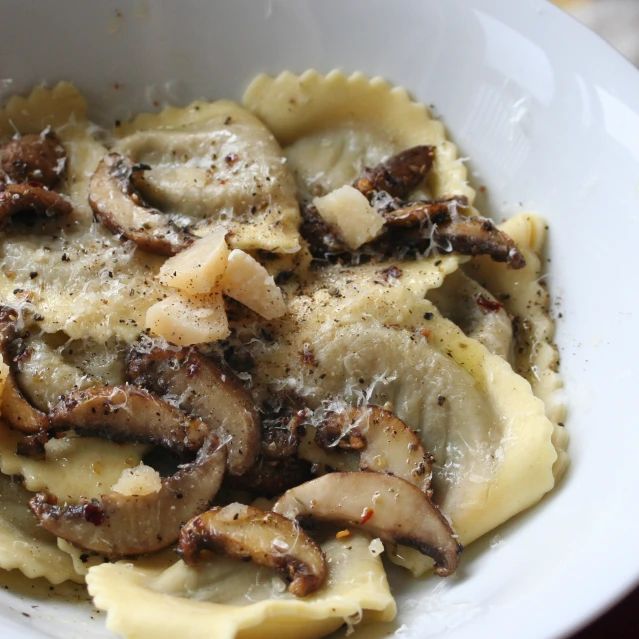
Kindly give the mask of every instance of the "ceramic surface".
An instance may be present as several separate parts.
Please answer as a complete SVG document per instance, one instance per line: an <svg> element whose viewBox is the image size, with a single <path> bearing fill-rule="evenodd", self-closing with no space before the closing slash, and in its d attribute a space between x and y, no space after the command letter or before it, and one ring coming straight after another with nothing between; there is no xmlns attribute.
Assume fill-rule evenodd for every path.
<svg viewBox="0 0 639 639"><path fill-rule="evenodd" d="M89 95L95 118L105 123L164 102L184 104L197 97L240 99L247 82L258 72L344 69L378 75L405 87L440 114L469 164L474 185L487 187L477 205L497 219L530 209L545 215L550 224L549 283L559 316L557 335L568 396L571 467L563 481L542 503L469 548L456 578L415 582L394 571L391 576L399 608L398 624L358 631L360 637L444 637L448 639L549 638L568 634L620 597L639 578L639 517L635 497L639 435L635 419L638 299L633 278L639 271L639 101L639 72L595 36L552 5L539 0L348 0L273 0L118 2L1 0L4 32L0 44L0 73L3 95L26 91L36 83L70 79ZM48 597L48 587L2 574L0 594L0 635L5 639L108 637L103 614L97 614L78 590L70 601Z"/></svg>

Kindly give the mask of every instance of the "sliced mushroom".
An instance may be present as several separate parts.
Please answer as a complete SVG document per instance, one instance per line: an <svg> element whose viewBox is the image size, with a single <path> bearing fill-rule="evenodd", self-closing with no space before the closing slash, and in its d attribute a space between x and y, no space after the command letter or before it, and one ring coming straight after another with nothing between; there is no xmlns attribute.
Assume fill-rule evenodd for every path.
<svg viewBox="0 0 639 639"><path fill-rule="evenodd" d="M193 566L197 564L202 550L209 550L246 561L251 560L258 564L273 568L284 574L291 581L289 591L299 597L303 597L319 589L324 581L327 573L326 559L322 550L299 526L296 522L273 512L265 512L253 507L237 503L233 503L221 508L214 508L188 522L182 529L179 541L178 552L187 565Z"/></svg>
<svg viewBox="0 0 639 639"><path fill-rule="evenodd" d="M161 446L182 457L199 449L210 430L202 420L190 417L167 402L140 388L125 385L97 387L72 392L64 396L52 411L49 430L53 432L72 430L82 436L100 437L119 442L146 442Z"/></svg>
<svg viewBox="0 0 639 639"><path fill-rule="evenodd" d="M495 227L491 220L484 218L465 216L459 216L449 222L435 227L434 240L439 243L448 242L453 250L465 255L489 255L495 262L504 262L513 269L523 268L526 264L525 259L511 238Z"/></svg>
<svg viewBox="0 0 639 639"><path fill-rule="evenodd" d="M456 570L462 548L445 518L425 493L403 479L388 475L366 472L328 474L289 490L273 505L273 511L291 519L300 520L307 525L317 522L334 522L343 525L362 528L386 542L411 547L435 560L435 573L441 576L448 576Z"/></svg>
<svg viewBox="0 0 639 639"><path fill-rule="evenodd" d="M0 169L5 175L9 182L16 183L33 182L50 189L56 186L64 171L66 160L66 152L60 140L56 134L50 131L46 131L41 134L27 134L7 142L0 146Z"/></svg>
<svg viewBox="0 0 639 639"><path fill-rule="evenodd" d="M435 157L436 147L423 145L410 148L371 168L364 167L353 185L365 195L369 195L374 191L384 191L393 197L402 198L406 197L410 191L417 187L431 169Z"/></svg>
<svg viewBox="0 0 639 639"><path fill-rule="evenodd" d="M320 215L315 206L309 204L301 207L302 218L302 222L300 226L300 233L305 240L309 243L311 251L319 257L327 253L332 254L338 254L348 252L349 250L344 240L337 229L326 222Z"/></svg>
<svg viewBox="0 0 639 639"><path fill-rule="evenodd" d="M0 310L0 353L9 370L2 392L0 413L5 421L14 428L28 434L38 433L48 428L49 424L48 416L30 403L22 392L17 380L16 360L21 356L16 350L16 341L19 336L16 324L18 317L18 312L10 307L2 306ZM29 450L41 451L41 445L36 445L33 449L31 442L23 449L25 453Z"/></svg>
<svg viewBox="0 0 639 639"><path fill-rule="evenodd" d="M401 477L430 495L431 465L433 458L424 448L416 433L394 414L377 406L370 405L363 407L349 407L340 412L331 412L316 431L314 442L326 453L321 457L314 457L314 446L303 446L300 450L300 456L310 461L324 463L337 470L345 470L340 459L344 455L344 451L356 451L359 455L359 468L365 471L380 472Z"/></svg>
<svg viewBox="0 0 639 639"><path fill-rule="evenodd" d="M379 248L386 252L393 246L415 246L421 251L433 242L444 251L456 251L464 255L488 254L494 261L505 262L513 269L525 267L525 259L510 237L495 227L492 221L486 218L460 214L457 209L468 207L467 198L459 196L433 201L424 201L405 203L396 200L383 202L377 209L385 218L389 232L379 241Z"/></svg>
<svg viewBox="0 0 639 639"><path fill-rule="evenodd" d="M262 417L262 453L265 458L272 460L280 460L294 457L297 453L300 442L300 438L305 429L303 423L307 414L307 408L304 399L292 391L285 391L269 395L263 402L261 409Z"/></svg>
<svg viewBox="0 0 639 639"><path fill-rule="evenodd" d="M241 476L226 475L224 482L224 487L247 492L254 495L271 497L280 495L287 490L312 479L311 466L308 462L294 457L282 459L273 460L261 457L254 466Z"/></svg>
<svg viewBox="0 0 639 639"><path fill-rule="evenodd" d="M159 395L173 398L181 409L202 419L212 431L217 432L228 448L228 471L234 475L241 475L254 465L260 451L260 419L251 396L231 370L217 365L193 348L177 348L173 346L145 346L138 344L130 346L127 355L127 371L132 382L139 386L145 387Z"/></svg>
<svg viewBox="0 0 639 639"><path fill-rule="evenodd" d="M39 493L30 502L29 506L45 530L82 548L113 557L150 553L160 550L178 539L181 524L207 509L222 483L227 450L201 420L189 418L176 408L143 390L127 386L85 390L72 393L65 397L53 411L51 430L73 430L83 436L99 436L115 441L137 441L157 444L181 456L197 453L195 460L182 466L172 476L162 479L160 490L149 494L128 496L112 491L97 499L84 499L79 505L59 506L55 495Z"/></svg>
<svg viewBox="0 0 639 639"><path fill-rule="evenodd" d="M72 205L60 194L35 184L30 183L16 184L6 184L0 183L0 220L24 211L31 210L43 213L49 216L70 214L73 209Z"/></svg>
<svg viewBox="0 0 639 639"><path fill-rule="evenodd" d="M133 185L133 174L149 168L144 165L134 165L130 159L117 153L109 153L99 164L90 182L89 195L89 202L94 213L101 222L114 234L120 234L134 242L142 249L153 253L172 256L191 244L196 238L170 216L148 206Z"/></svg>
<svg viewBox="0 0 639 639"><path fill-rule="evenodd" d="M429 201L422 201L406 204L395 201L390 206L382 207L380 211L389 227L404 227L408 228L421 227L427 224L441 224L451 220L451 207L457 207L464 208L468 206L468 199L462 196L458 196Z"/></svg>

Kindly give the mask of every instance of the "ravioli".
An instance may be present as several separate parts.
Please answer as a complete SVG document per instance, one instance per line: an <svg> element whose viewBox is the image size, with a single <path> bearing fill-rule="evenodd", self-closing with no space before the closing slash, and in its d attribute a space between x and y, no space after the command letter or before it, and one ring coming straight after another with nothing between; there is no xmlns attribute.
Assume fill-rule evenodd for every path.
<svg viewBox="0 0 639 639"><path fill-rule="evenodd" d="M521 214L500 225L502 229L511 236L525 256L527 266L518 271L510 270L479 257L467 272L471 276L488 287L493 294L503 301L504 307L515 320L517 327L517 341L514 358L514 370L529 381L536 396L543 400L546 414L554 425L553 440L559 453L553 471L558 480L563 474L568 464L567 446L568 436L563 425L566 415L565 394L561 377L558 372L559 356L557 348L553 341L554 333L554 323L550 316L550 296L544 282L541 255L545 243L547 224L539 215Z"/></svg>
<svg viewBox="0 0 639 639"><path fill-rule="evenodd" d="M491 352L510 362L512 359L513 341L513 332L510 317L501 303L497 300L483 287L459 270L446 278L441 287L429 290L427 296L444 316L455 324L467 335L480 342Z"/></svg>
<svg viewBox="0 0 639 639"><path fill-rule="evenodd" d="M124 470L138 465L150 447L137 444L119 444L96 438L81 438L70 434L62 438L50 440L45 446L46 459L40 460L17 454L16 449L23 436L0 420L0 470L5 474L23 477L25 487L32 491L46 491L58 496L62 501L76 502L82 497L97 498L117 482Z"/></svg>
<svg viewBox="0 0 639 639"><path fill-rule="evenodd" d="M39 220L34 228L14 222L6 229L0 249L0 297L10 304L26 309L37 309L42 318L39 324L41 330L48 333L63 331L72 339L92 339L103 342L113 337L129 341L135 338L143 327L146 309L164 295L154 279L161 262L157 257L137 251L134 244L121 241L94 220L87 200L89 180L106 148L92 137L97 128L86 119L87 102L71 84L62 83L53 89L35 89L28 99L12 99L0 114L0 121L9 118L21 133L38 132L50 125L60 138L67 152L66 178L62 190L73 203L73 213L69 219Z"/></svg>
<svg viewBox="0 0 639 639"><path fill-rule="evenodd" d="M143 114L114 131L120 138L113 150L130 156L137 162L150 165L138 187L149 201L164 211L185 216L185 222L191 222L194 234L205 235L221 225L229 230L230 247L246 250L261 249L278 253L294 253L301 248L298 230L300 220L294 182L285 167L281 149L268 129L256 118L233 102L224 100L213 103L196 102L183 109L168 108L159 114Z"/></svg>
<svg viewBox="0 0 639 639"><path fill-rule="evenodd" d="M39 527L27 506L30 494L16 479L5 475L0 475L0 567L5 570L20 570L26 577L33 578L44 577L55 585L68 580L83 583L82 577L76 573L71 559L68 554L58 548L56 538Z"/></svg>
<svg viewBox="0 0 639 639"><path fill-rule="evenodd" d="M212 557L209 563L195 569L189 568L181 561L170 565L174 560L166 555L130 563L106 564L89 569L87 580L89 591L97 606L107 611L107 625L111 630L129 637L152 636L158 639L171 639L187 629L191 639L209 639L212 627L220 639L239 637L243 639L315 639L326 635L343 625L371 621L391 621L396 615L396 605L390 592L381 559L369 550L370 538L355 533L347 540L327 539L321 545L326 554L330 574L322 589L302 599L298 599L288 593L284 582L269 571L221 557Z"/></svg>
<svg viewBox="0 0 639 639"><path fill-rule="evenodd" d="M412 100L406 90L398 87L392 88L381 78L369 79L360 72L347 76L336 70L324 75L311 70L298 76L287 71L274 78L262 74L254 79L244 94L243 104L265 123L283 147L290 167L296 178L302 199L307 200L351 183L357 176L362 166L373 166L387 157L412 146L428 144L437 146L436 158L425 186L416 194L434 198L456 195L466 196L472 205L474 190L468 185L466 168L458 159L457 148L446 136L443 124L432 118L426 107Z"/></svg>

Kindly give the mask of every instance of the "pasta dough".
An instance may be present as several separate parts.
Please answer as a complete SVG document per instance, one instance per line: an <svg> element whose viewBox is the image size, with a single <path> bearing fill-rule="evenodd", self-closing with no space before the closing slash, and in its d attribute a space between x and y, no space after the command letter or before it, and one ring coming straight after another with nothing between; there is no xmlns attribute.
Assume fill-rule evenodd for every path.
<svg viewBox="0 0 639 639"><path fill-rule="evenodd" d="M424 189L415 194L437 198L452 195L465 195L472 205L474 192L467 182L466 168L458 159L456 146L446 138L443 123L430 117L427 107L413 101L405 89L391 87L381 78L368 79L359 72L347 77L337 70L324 76L312 70L298 76L285 72L273 79L263 74L255 78L246 91L242 102L265 123L283 147L303 200L322 195L354 180L363 166L373 166L386 157L413 146L430 144L437 147L436 158Z"/></svg>
<svg viewBox="0 0 639 639"><path fill-rule="evenodd" d="M427 296L444 316L462 329L465 334L483 344L491 352L511 362L512 356L512 326L510 318L503 306L488 291L459 270L447 277L441 287L429 290Z"/></svg>
<svg viewBox="0 0 639 639"><path fill-rule="evenodd" d="M186 222L194 223L194 232L203 236L222 225L230 230L229 243L231 247L246 250L262 249L279 253L294 253L301 247L297 228L300 222L294 183L286 169L280 148L270 132L252 115L233 102L223 100L213 103L196 102L183 109L168 108L158 115L144 113L115 131L122 139L114 146L115 151L131 155L135 161L152 166L138 186L151 202L164 211L184 215Z"/></svg>
<svg viewBox="0 0 639 639"><path fill-rule="evenodd" d="M536 396L543 400L546 414L554 426L553 439L558 455L553 471L558 480L563 474L568 464L567 446L568 436L563 425L566 414L565 397L562 379L558 372L559 357L557 349L553 342L554 332L554 323L550 316L550 296L542 278L542 262L540 258L545 242L547 226L544 220L537 215L521 214L505 222L500 228L510 235L525 256L526 266L518 271L509 270L480 257L467 272L475 279L485 284L494 295L503 300L504 307L517 321L518 335L514 358L514 369L529 381Z"/></svg>
<svg viewBox="0 0 639 639"><path fill-rule="evenodd" d="M16 446L23 436L0 421L0 470L6 474L24 477L24 486L32 491L47 491L59 497L62 501L77 502L81 496L88 498L99 497L117 482L123 470L137 466L150 447L137 444L119 444L96 438L82 438L71 435L51 440L45 445L46 460L39 460L16 454Z"/></svg>
<svg viewBox="0 0 639 639"><path fill-rule="evenodd" d="M20 570L26 577L33 578L44 577L52 583L57 584L70 580L82 583L83 579L74 569L72 560L67 554L58 548L56 538L39 527L27 506L30 494L16 479L0 474L0 568L7 570Z"/></svg>
<svg viewBox="0 0 639 639"><path fill-rule="evenodd" d="M315 639L326 635L345 623L355 624L361 621L390 621L395 617L396 609L380 558L369 551L370 537L358 533L347 540L328 539L320 545L326 553L329 570L327 582L319 591L299 600L286 591L285 583L268 570L221 557L212 557L209 563L190 569L182 561L167 567L172 560L165 555L132 563L106 564L90 569L87 578L89 590L97 606L108 611L107 627L128 637L152 636L158 639L172 639L187 629L191 639L209 639L213 627L218 639L276 639Z"/></svg>

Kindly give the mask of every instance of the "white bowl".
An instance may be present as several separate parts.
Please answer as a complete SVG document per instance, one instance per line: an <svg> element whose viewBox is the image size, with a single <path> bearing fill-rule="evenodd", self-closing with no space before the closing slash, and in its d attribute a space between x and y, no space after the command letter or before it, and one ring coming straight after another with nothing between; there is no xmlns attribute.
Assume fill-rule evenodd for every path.
<svg viewBox="0 0 639 639"><path fill-rule="evenodd" d="M571 468L558 488L536 507L497 531L499 544L492 534L466 551L460 576L449 582L433 579L421 583L392 576L400 610L397 624L407 624L397 636L490 639L497 637L540 638L563 636L592 618L633 586L639 576L639 518L634 499L639 433L634 416L636 385L633 372L638 356L635 316L639 310L634 278L639 271L639 254L634 243L639 235L639 73L603 42L548 3L538 0L395 0L391 3L380 0L255 0L134 3L35 0L28 3L6 0L0 2L5 27L0 45L5 94L26 91L37 82L70 79L90 96L94 118L112 120L133 110L150 109L154 100L186 103L195 97L239 99L248 81L259 72L343 69L381 76L410 90L418 99L434 105L469 162L475 183L487 186L487 197L478 204L498 218L523 210L542 212L550 220L550 287L560 313L557 336L570 403ZM22 582L6 574L0 577L12 589L0 593L0 636L6 638L109 636L99 615L86 605L46 597L47 588ZM360 636L391 636L399 625L368 629Z"/></svg>

